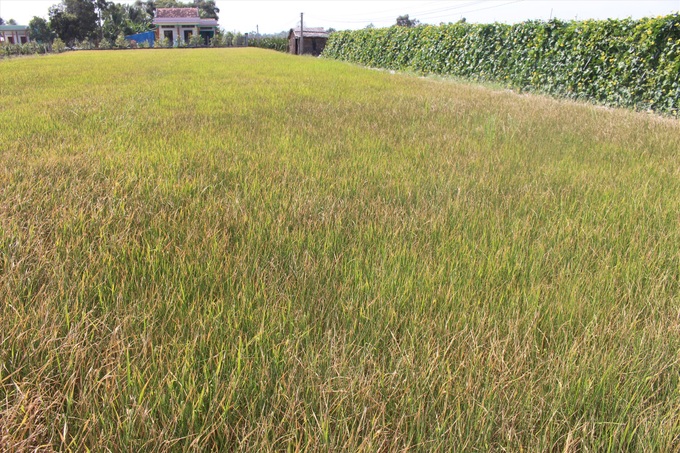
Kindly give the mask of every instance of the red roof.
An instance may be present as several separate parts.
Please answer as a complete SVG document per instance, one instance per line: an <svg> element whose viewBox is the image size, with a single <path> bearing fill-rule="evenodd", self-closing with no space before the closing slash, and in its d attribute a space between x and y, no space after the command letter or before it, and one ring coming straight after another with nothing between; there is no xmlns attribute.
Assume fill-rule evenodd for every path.
<svg viewBox="0 0 680 453"><path fill-rule="evenodd" d="M156 8L156 18L199 18L199 12L198 8Z"/></svg>

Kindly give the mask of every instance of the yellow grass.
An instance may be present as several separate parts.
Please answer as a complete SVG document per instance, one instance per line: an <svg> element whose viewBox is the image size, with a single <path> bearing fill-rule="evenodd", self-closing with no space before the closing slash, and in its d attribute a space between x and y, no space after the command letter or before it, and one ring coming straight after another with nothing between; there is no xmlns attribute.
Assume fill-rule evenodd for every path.
<svg viewBox="0 0 680 453"><path fill-rule="evenodd" d="M371 71L336 62L285 55L257 49L165 50L73 53L0 62L0 338L0 445L2 450L117 451L233 450L436 451L672 451L680 446L680 124L676 121L450 82Z"/></svg>

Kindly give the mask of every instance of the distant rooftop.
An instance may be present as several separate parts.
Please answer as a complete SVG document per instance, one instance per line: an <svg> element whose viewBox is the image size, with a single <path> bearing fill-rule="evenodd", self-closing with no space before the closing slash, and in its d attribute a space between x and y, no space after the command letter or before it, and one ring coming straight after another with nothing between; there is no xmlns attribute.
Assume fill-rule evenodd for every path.
<svg viewBox="0 0 680 453"><path fill-rule="evenodd" d="M156 18L199 18L199 12L198 8L156 8Z"/></svg>
<svg viewBox="0 0 680 453"><path fill-rule="evenodd" d="M23 31L28 29L30 27L23 25L0 25L0 31Z"/></svg>
<svg viewBox="0 0 680 453"><path fill-rule="evenodd" d="M157 8L155 17L153 23L157 25L168 24L177 24L192 25L210 27L216 27L218 24L216 19L210 18L206 19L200 18L198 8Z"/></svg>

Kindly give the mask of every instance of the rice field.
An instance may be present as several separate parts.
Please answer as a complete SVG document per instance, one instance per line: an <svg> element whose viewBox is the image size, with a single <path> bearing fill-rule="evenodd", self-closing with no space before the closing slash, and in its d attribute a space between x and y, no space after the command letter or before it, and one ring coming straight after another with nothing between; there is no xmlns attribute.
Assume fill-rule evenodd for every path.
<svg viewBox="0 0 680 453"><path fill-rule="evenodd" d="M608 109L459 82L374 71L329 60L296 57L253 48L86 52L0 61L0 391L0 451L680 451L680 122L651 115Z"/></svg>

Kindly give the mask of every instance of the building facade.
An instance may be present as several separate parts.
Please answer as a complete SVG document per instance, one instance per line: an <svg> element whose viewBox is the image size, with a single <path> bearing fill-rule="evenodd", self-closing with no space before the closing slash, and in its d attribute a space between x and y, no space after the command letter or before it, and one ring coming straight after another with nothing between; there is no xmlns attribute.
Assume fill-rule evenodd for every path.
<svg viewBox="0 0 680 453"><path fill-rule="evenodd" d="M161 41L167 38L175 47L181 43L188 43L192 36L200 35L204 44L208 44L210 39L217 33L218 27L217 19L204 19L200 18L198 8L157 8L154 20L156 40Z"/></svg>
<svg viewBox="0 0 680 453"><path fill-rule="evenodd" d="M29 30L29 26L15 25L0 25L0 43L11 44L24 44L30 42Z"/></svg>

